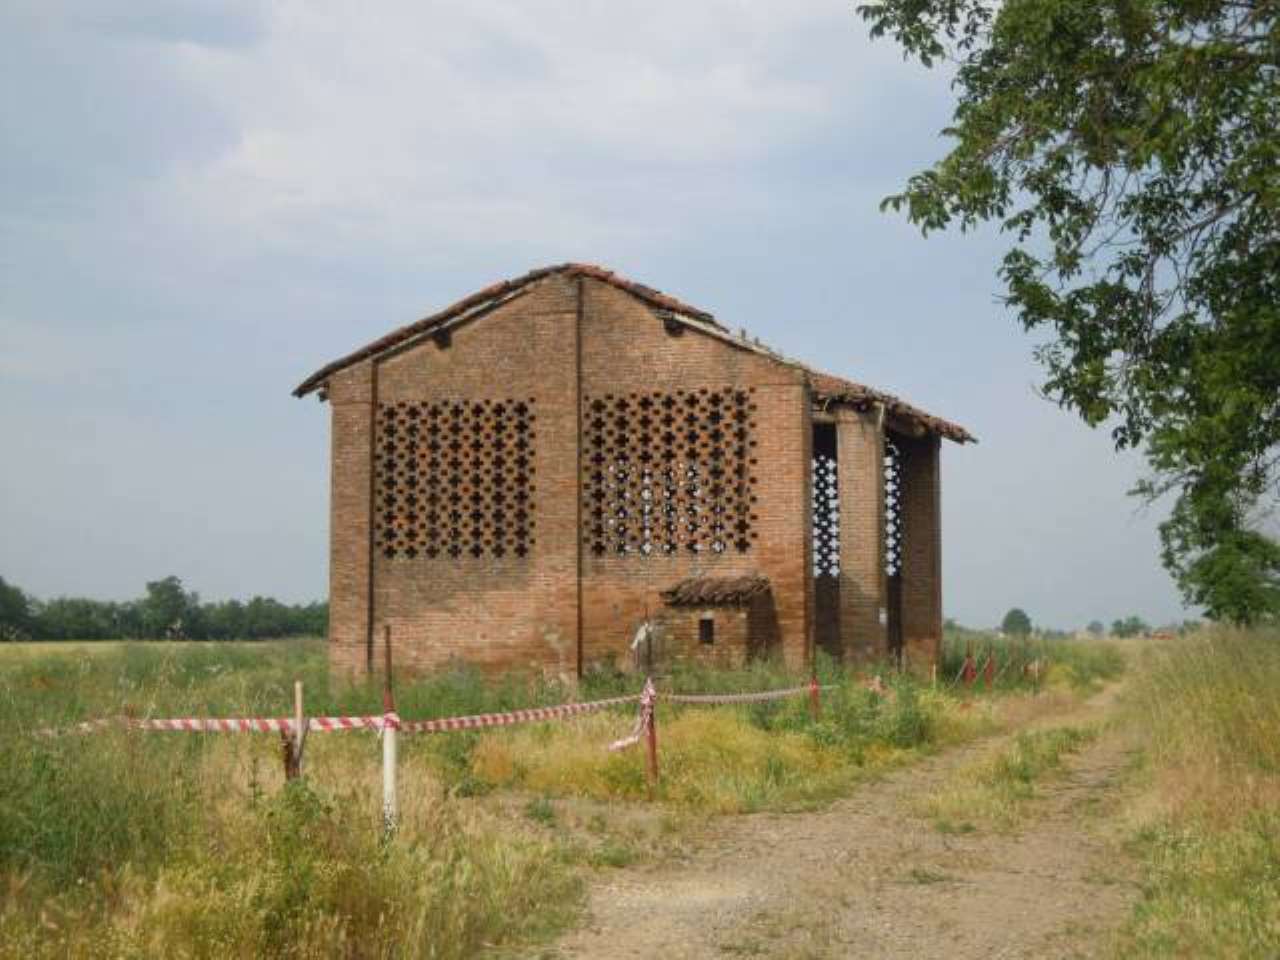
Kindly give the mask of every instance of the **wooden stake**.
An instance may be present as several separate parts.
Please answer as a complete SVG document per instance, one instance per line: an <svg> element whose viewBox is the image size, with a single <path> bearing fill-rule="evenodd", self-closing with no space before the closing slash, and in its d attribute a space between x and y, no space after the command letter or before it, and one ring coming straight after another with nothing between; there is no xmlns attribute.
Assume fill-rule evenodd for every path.
<svg viewBox="0 0 1280 960"><path fill-rule="evenodd" d="M302 773L302 762L306 731L303 715L302 686L301 681L295 681L294 725L292 735L287 731L281 729L282 751L286 781L299 778Z"/></svg>
<svg viewBox="0 0 1280 960"><path fill-rule="evenodd" d="M809 692L811 720L816 723L820 718L820 689L815 671L810 676Z"/></svg>
<svg viewBox="0 0 1280 960"><path fill-rule="evenodd" d="M383 751L383 821L384 835L389 836L394 833L398 822L397 784L397 730L390 723L385 723L382 731ZM384 627L384 662L385 666L384 687L384 717L395 713L392 678L391 629L389 624Z"/></svg>
<svg viewBox="0 0 1280 960"><path fill-rule="evenodd" d="M305 717L303 703L303 685L301 680L295 680L295 762L298 776L302 776L304 749L308 732L308 725Z"/></svg>
<svg viewBox="0 0 1280 960"><path fill-rule="evenodd" d="M658 763L656 725L656 697L651 708L647 734L647 773L649 797L652 799L658 783L659 772Z"/></svg>

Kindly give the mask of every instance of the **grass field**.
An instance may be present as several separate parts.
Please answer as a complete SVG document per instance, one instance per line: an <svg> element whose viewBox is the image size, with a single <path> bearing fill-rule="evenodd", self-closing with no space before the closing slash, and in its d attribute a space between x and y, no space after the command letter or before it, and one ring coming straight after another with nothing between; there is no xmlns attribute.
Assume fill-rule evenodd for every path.
<svg viewBox="0 0 1280 960"><path fill-rule="evenodd" d="M1129 720L1143 747L1142 789L1131 811L1134 850L1144 863L1143 896L1119 951L1127 956L1259 957L1280 955L1280 630L1249 632L1212 631L1143 651L1136 666Z"/></svg>
<svg viewBox="0 0 1280 960"><path fill-rule="evenodd" d="M714 814L814 806L842 793L856 780L930 750L998 730L1029 701L1018 681L1005 681L993 696L964 697L902 677L893 679L888 697L866 691L852 674L823 663L822 680L834 684L815 723L803 699L733 708L659 708L663 776L655 804L646 804L642 750L608 753L604 744L629 730L635 714L629 707L569 723L402 739L400 832L388 843L378 835L380 748L371 733L317 734L308 739L305 781L283 784L278 739L265 735L201 735L110 730L91 736L32 738L30 730L106 715L287 715L295 678L304 681L309 714L381 712L378 685L332 682L320 641L242 644L5 645L0 651L0 920L0 951L9 956L464 956L545 937L574 919L586 871L622 866L679 841L683 826ZM516 677L486 684L476 673L457 671L397 685L400 715L412 719L561 702L573 693L556 684ZM800 679L772 666L728 673L682 672L665 683L682 690L750 690L795 685ZM1044 683L1067 692L1119 669L1109 658L1063 646ZM583 681L582 699L637 690L636 678L604 673Z"/></svg>

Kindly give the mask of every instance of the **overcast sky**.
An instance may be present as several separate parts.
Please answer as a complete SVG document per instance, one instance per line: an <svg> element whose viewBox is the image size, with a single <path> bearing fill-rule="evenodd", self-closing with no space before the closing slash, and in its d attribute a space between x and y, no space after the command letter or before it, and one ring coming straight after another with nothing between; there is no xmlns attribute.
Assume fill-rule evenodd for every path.
<svg viewBox="0 0 1280 960"><path fill-rule="evenodd" d="M1157 558L1159 513L1125 495L1143 469L1139 458L1114 454L1108 437L1037 397L1033 344L995 300L998 234L922 236L877 202L942 153L950 100L946 78L905 63L889 42L871 43L847 0L578 2L375 3L125 0L89 4L7 0L0 16L0 576L39 595L138 596L144 582L173 572L209 599L265 593L296 601L324 596L327 587L328 407L290 397L290 388L324 362L493 281L562 260L594 261L702 307L793 357L890 391L971 428L980 445L943 448L945 614L975 625L993 624L1015 603L1041 624L1069 626L1136 613L1156 622L1187 616Z"/></svg>

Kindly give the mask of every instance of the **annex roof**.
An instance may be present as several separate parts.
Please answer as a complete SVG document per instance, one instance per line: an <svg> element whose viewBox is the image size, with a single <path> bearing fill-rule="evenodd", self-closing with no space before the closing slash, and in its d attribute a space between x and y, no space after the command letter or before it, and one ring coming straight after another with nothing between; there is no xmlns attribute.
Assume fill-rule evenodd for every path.
<svg viewBox="0 0 1280 960"><path fill-rule="evenodd" d="M737 577L697 577L684 580L661 593L664 602L672 606L704 606L741 605L749 602L757 596L767 593L771 588L769 578L758 575L746 575Z"/></svg>
<svg viewBox="0 0 1280 960"><path fill-rule="evenodd" d="M963 426L925 412L891 394L842 378L807 367L815 398L819 402L845 403L860 409L875 403L882 404L887 413L921 425L924 429L959 443L976 442L976 438Z"/></svg>
<svg viewBox="0 0 1280 960"><path fill-rule="evenodd" d="M742 332L735 335L709 312L690 305L651 287L632 281L598 265L571 262L537 269L518 277L495 283L460 300L442 310L394 330L369 344L320 368L295 388L292 395L299 398L323 388L331 375L353 364L382 354L415 339L485 312L518 295L530 286L554 274L595 279L624 291L647 304L665 318L677 321L739 348L767 356L776 361L802 370L808 376L817 402L845 404L862 409L874 404L882 404L886 412L959 443L975 442L975 438L962 426L924 412L893 395L855 382L818 371L785 357Z"/></svg>

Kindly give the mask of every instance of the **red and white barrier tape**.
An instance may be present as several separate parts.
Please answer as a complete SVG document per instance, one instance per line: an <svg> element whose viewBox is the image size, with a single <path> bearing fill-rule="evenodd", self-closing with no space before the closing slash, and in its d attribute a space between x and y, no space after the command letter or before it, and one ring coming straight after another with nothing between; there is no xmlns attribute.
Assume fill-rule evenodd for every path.
<svg viewBox="0 0 1280 960"><path fill-rule="evenodd" d="M401 723L400 730L409 733L432 733L502 726L574 717L615 706L636 702L640 697L632 695L596 701L566 704L548 707L517 710L503 713L485 714L406 722Z"/></svg>
<svg viewBox="0 0 1280 960"><path fill-rule="evenodd" d="M650 677L646 682L639 699L640 706L635 725L631 734L608 745L608 751L618 751L634 745L644 737L652 725L654 710L657 698L657 693Z"/></svg>
<svg viewBox="0 0 1280 960"><path fill-rule="evenodd" d="M403 724L397 714L392 713L379 716L351 716L313 717L308 719L308 731L329 732L366 729L380 731L390 725L397 729L403 729Z"/></svg>
<svg viewBox="0 0 1280 960"><path fill-rule="evenodd" d="M675 703L698 705L732 704L771 701L811 693L810 685L779 690L730 694L699 694L701 695L663 693L658 695L660 699ZM836 687L828 685L819 687L820 690L830 690Z"/></svg>
<svg viewBox="0 0 1280 960"><path fill-rule="evenodd" d="M394 711L383 715L312 717L305 720L308 731L329 732L352 730L380 731L390 726L407 733L433 733L504 726L569 718L639 701L640 709L634 733L611 745L609 749L620 749L637 742L646 731L658 699L689 705L734 704L769 701L810 693L812 686L749 693L700 695L659 693L648 679L642 693L601 700L495 713L404 722ZM254 717L246 718L140 718L116 717L84 721L63 729L43 728L32 731L38 737L55 737L71 733L90 733L113 726L139 730L236 733L295 732L295 719ZM822 686L821 690L832 690L834 686Z"/></svg>
<svg viewBox="0 0 1280 960"><path fill-rule="evenodd" d="M117 725L124 729L187 732L258 733L278 732L293 733L296 725L293 718L200 718L196 717L174 718L141 718L117 717L84 721L67 728L39 728L32 733L40 737L55 737L72 733L90 733ZM309 731L333 731L367 729L378 731L393 723L397 729L402 725L399 717L393 713L379 716L327 717L306 718L305 722Z"/></svg>

